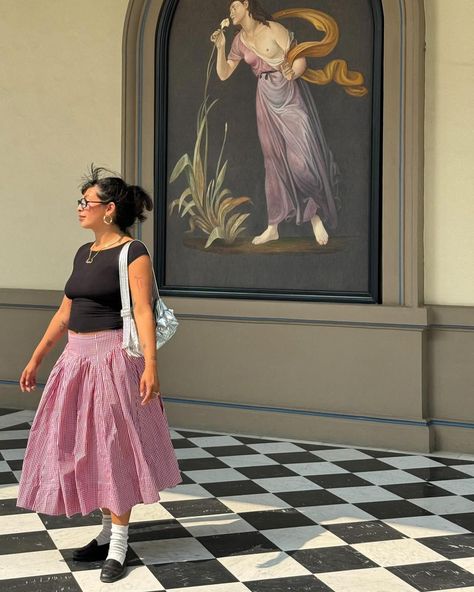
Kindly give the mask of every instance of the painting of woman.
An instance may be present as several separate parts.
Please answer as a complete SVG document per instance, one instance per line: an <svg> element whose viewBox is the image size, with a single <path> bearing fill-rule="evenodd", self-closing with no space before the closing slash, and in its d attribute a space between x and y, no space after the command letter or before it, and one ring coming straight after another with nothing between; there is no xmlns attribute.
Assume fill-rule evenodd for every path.
<svg viewBox="0 0 474 592"><path fill-rule="evenodd" d="M231 76L242 59L249 65L257 79L256 103L257 128L265 165L265 186L268 226L261 234L252 239L254 246L279 239L278 227L281 222L295 220L296 224L311 223L315 239L319 245L327 245L329 229L336 229L340 204L340 172L332 153L327 144L316 106L306 83L301 77L307 69L306 57L298 57L290 64L287 54L295 44L293 33L267 13L258 0L232 0L229 7L230 19L233 25L239 28L226 57L226 39L222 29L217 30L210 36L217 49L216 71L219 78L222 82Z"/></svg>

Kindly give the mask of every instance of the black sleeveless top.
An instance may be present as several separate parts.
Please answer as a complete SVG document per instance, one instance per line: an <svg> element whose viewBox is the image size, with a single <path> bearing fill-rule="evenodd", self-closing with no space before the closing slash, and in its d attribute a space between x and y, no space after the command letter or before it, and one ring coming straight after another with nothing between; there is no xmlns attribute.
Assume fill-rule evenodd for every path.
<svg viewBox="0 0 474 592"><path fill-rule="evenodd" d="M86 260L89 255L89 250L93 243L89 242L79 248L74 258L72 274L67 281L64 290L65 295L72 300L69 324L69 329L76 332L92 332L110 329L118 329L123 327L123 321L120 312L122 307L121 302L118 261L120 252L124 244L119 245L105 249L94 255L93 263L87 265ZM139 241L133 241L129 248L128 255L128 265L141 255L148 255L148 251L143 243Z"/></svg>

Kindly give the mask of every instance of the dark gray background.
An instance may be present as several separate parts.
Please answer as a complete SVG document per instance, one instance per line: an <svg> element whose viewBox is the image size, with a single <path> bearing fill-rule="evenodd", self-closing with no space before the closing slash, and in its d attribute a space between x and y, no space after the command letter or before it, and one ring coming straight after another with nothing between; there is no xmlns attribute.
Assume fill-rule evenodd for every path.
<svg viewBox="0 0 474 592"><path fill-rule="evenodd" d="M206 252L186 247L183 243L189 222L175 213L166 215L165 287L189 287L243 289L346 292L367 292L369 272L368 243L371 182L371 118L372 96L373 18L369 0L321 0L317 2L296 0L263 0L262 5L271 13L290 7L314 8L330 14L339 24L340 40L334 51L324 58L308 58L308 66L320 69L332 59L341 58L347 60L349 68L363 73L369 94L362 98L349 96L336 82L323 86L309 84L327 140L342 173L341 209L337 228L330 233L330 237L341 237L342 248L337 252L325 254L321 252L300 253L236 254ZM239 208L252 213L245 223L247 230L239 236L249 239L264 230L267 225L263 159L256 129L255 98L257 80L243 59L230 79L220 82L213 67L208 91L212 99L219 99L209 118L209 155L210 171L214 171L223 136L225 120L228 124L228 136L223 160L229 160L225 184L235 196L249 196L254 204ZM212 47L209 37L228 14L228 2L224 0L180 0L173 19L169 45L167 180L179 157L186 152L191 156L194 149L197 111L202 100L206 67ZM287 19L279 21L295 34L297 41L318 40L323 35L302 19ZM310 223L298 226L292 221L279 225L280 236L313 236ZM166 187L167 204L180 195L186 184L184 175ZM237 30L231 26L226 33L226 54ZM205 236L196 230L194 236Z"/></svg>

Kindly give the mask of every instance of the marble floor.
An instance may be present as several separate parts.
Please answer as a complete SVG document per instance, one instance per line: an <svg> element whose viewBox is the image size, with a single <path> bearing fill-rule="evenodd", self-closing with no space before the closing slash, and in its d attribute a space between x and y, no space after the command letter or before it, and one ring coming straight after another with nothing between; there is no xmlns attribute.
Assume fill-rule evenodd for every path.
<svg viewBox="0 0 474 592"><path fill-rule="evenodd" d="M85 544L99 532L100 512L68 518L43 515L17 508L15 503L25 446L34 412L0 409L0 592L84 592L117 591L152 592L389 592L474 590L474 457L463 455L426 455L337 446L328 444L254 438L235 435L172 430L173 441L183 474L183 484L163 492L162 503L134 507L129 530L129 567L126 577L111 585L99 582L100 563L81 564L72 561L72 549Z"/></svg>

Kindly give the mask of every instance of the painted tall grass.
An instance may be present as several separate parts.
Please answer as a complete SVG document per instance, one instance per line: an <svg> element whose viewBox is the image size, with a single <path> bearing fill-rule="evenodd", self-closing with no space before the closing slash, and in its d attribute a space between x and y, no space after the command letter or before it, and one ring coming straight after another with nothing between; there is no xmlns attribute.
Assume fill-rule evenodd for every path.
<svg viewBox="0 0 474 592"><path fill-rule="evenodd" d="M192 159L188 153L183 154L176 164L170 176L169 182L172 183L182 175L186 178L187 186L178 198L174 200L169 207L170 216L176 207L181 217L188 216L189 220L189 232L193 232L197 228L204 232L208 237L205 247L206 249L217 239L221 239L227 243L232 243L240 233L245 230L243 223L251 213L232 212L238 207L251 201L249 197L233 197L231 192L224 184L228 164L228 160L222 161L227 135L227 123L225 123L223 139L213 178L208 173L208 150L209 114L219 99L211 100L208 93L210 75L214 62L215 46L211 53L207 66L203 100L197 113L196 137Z"/></svg>

